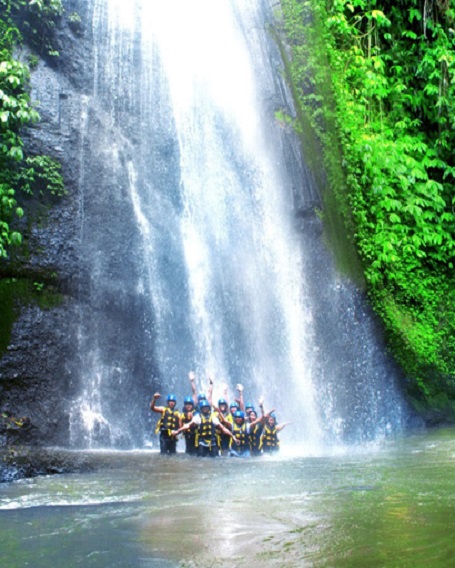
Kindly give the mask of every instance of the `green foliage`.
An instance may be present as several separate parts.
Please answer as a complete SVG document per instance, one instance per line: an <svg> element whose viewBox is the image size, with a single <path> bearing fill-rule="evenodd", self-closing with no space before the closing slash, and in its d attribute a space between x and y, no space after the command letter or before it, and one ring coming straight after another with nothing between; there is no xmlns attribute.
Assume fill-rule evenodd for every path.
<svg viewBox="0 0 455 568"><path fill-rule="evenodd" d="M17 192L21 190L30 194L37 190L41 195L45 190L54 195L64 195L64 187L59 164L47 156L25 156L24 144L21 135L21 129L39 120L39 116L32 104L28 93L29 71L27 65L17 60L13 55L14 48L21 39L21 33L14 23L13 17L22 8L26 8L43 20L60 15L62 10L60 1L31 0L27 2L23 0L0 0L0 6L5 10L0 18L0 257L6 257L10 246L22 244L22 236L14 227L14 220L23 216L24 210L18 206Z"/></svg>
<svg viewBox="0 0 455 568"><path fill-rule="evenodd" d="M70 22L74 24L78 24L82 22L80 15L76 12L74 12L70 14L69 18L69 22Z"/></svg>
<svg viewBox="0 0 455 568"><path fill-rule="evenodd" d="M375 308L385 323L392 349L409 377L409 389L415 397L433 401L455 399L455 290L454 283L455 223L454 195L455 161L453 150L455 143L455 53L454 12L446 2L426 3L410 0L393 3L388 0L329 0L326 4L313 0L283 0L283 24L291 49L290 75L298 103L305 111L324 149L327 178L343 220L344 228L355 242L362 261L369 294ZM437 398L440 391L449 397Z"/></svg>

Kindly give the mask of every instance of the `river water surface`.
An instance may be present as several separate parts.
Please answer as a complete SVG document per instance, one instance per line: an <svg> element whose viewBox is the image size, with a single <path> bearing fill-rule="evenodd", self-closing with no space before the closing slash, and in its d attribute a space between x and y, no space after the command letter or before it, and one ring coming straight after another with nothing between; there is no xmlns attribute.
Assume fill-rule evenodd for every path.
<svg viewBox="0 0 455 568"><path fill-rule="evenodd" d="M292 455L285 447L280 457L251 459L191 459L182 454L167 459L152 451L106 453L101 468L95 473L49 476L2 485L0 492L0 566L41 568L50 566L83 567L283 567L446 567L455 565L455 430L441 430L385 442L373 447L334 451L325 456Z"/></svg>

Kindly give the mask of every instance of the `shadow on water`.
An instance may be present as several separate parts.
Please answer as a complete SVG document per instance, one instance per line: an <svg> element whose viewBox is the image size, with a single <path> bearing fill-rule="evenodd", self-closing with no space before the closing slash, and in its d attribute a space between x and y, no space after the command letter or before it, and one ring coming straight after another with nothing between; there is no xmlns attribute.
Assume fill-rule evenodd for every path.
<svg viewBox="0 0 455 568"><path fill-rule="evenodd" d="M96 465L96 472L46 477L3 485L0 494L0 565L12 567L62 565L66 567L240 567L349 567L382 566L387 567L450 566L454 556L455 497L453 475L455 455L454 430L441 431L395 440L374 448L359 448L318 457L284 456L274 458L197 460L180 454L173 458L162 457L153 452L95 452L87 454Z"/></svg>

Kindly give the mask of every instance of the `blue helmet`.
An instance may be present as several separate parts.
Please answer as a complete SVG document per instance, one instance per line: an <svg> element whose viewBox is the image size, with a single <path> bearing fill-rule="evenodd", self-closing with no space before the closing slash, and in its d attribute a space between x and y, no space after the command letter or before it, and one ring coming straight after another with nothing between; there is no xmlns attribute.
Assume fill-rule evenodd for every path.
<svg viewBox="0 0 455 568"><path fill-rule="evenodd" d="M185 405L190 404L194 406L194 403L192 398L190 397L185 397L183 403Z"/></svg>
<svg viewBox="0 0 455 568"><path fill-rule="evenodd" d="M230 409L235 408L239 409L240 407L239 408L239 403L235 401L234 401L230 403Z"/></svg>
<svg viewBox="0 0 455 568"><path fill-rule="evenodd" d="M199 393L197 397L198 401L204 400L206 399L206 395L203 393Z"/></svg>
<svg viewBox="0 0 455 568"><path fill-rule="evenodd" d="M176 402L177 400L175 395L173 394L169 394L166 399L168 403L172 401Z"/></svg>
<svg viewBox="0 0 455 568"><path fill-rule="evenodd" d="M225 405L227 405L227 401L223 398L222 398L218 400L218 406Z"/></svg>
<svg viewBox="0 0 455 568"><path fill-rule="evenodd" d="M238 410L236 412L235 410L233 417L235 418L233 419L239 418L244 419L245 417L244 411Z"/></svg>
<svg viewBox="0 0 455 568"><path fill-rule="evenodd" d="M271 412L269 416L269 417L274 419L276 423L277 419L275 412Z"/></svg>
<svg viewBox="0 0 455 568"><path fill-rule="evenodd" d="M254 406L252 402L247 402L245 405L245 411L250 410L254 410Z"/></svg>
<svg viewBox="0 0 455 568"><path fill-rule="evenodd" d="M199 402L199 406L201 411L205 408L210 408L211 406L208 400L204 399Z"/></svg>

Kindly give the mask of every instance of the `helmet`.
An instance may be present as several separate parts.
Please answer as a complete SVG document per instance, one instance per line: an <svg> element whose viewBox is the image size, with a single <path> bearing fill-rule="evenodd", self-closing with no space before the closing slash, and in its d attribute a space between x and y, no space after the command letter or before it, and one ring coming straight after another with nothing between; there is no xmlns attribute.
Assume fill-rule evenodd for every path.
<svg viewBox="0 0 455 568"><path fill-rule="evenodd" d="M227 401L223 398L221 399L219 399L218 402L218 406L225 405L227 405Z"/></svg>
<svg viewBox="0 0 455 568"><path fill-rule="evenodd" d="M239 418L244 419L245 417L244 412L240 410L236 410L234 414L234 419Z"/></svg>
<svg viewBox="0 0 455 568"><path fill-rule="evenodd" d="M245 411L250 410L254 410L254 406L253 403L249 402L245 404Z"/></svg>
<svg viewBox="0 0 455 568"><path fill-rule="evenodd" d="M175 395L173 394L169 394L166 399L168 403L172 401L176 402L176 400L177 400Z"/></svg>
<svg viewBox="0 0 455 568"><path fill-rule="evenodd" d="M199 393L197 397L198 401L204 400L206 399L206 395L203 393Z"/></svg>
<svg viewBox="0 0 455 568"><path fill-rule="evenodd" d="M273 413L270 413L269 417L275 420L276 423L277 419L275 412L271 412Z"/></svg>
<svg viewBox="0 0 455 568"><path fill-rule="evenodd" d="M210 404L208 400L204 399L202 399L201 401L200 399L199 405L200 409L207 407L211 408L210 407Z"/></svg>
<svg viewBox="0 0 455 568"><path fill-rule="evenodd" d="M190 397L185 397L183 403L185 405L190 404L194 406L194 403L192 398Z"/></svg>
<svg viewBox="0 0 455 568"><path fill-rule="evenodd" d="M239 403L238 403L235 401L234 401L230 403L230 409L235 408L239 409Z"/></svg>

